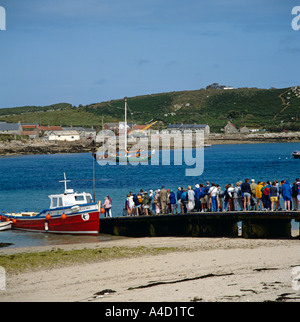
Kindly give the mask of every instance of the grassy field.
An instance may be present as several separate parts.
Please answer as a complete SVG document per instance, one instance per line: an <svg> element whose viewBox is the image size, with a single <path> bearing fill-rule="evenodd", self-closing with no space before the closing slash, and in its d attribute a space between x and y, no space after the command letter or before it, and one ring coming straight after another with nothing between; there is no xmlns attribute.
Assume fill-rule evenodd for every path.
<svg viewBox="0 0 300 322"><path fill-rule="evenodd" d="M243 88L228 90L213 89L175 92L146 95L128 98L128 122L143 124L152 120L157 122L156 127L162 129L173 123L208 123L213 131L219 132L230 119L238 128L245 126L256 128L272 128L276 131L287 129L300 130L300 101L300 87L295 90L295 88L271 89ZM45 125L80 126L101 128L102 118L104 122L118 122L124 120L124 99L122 99L76 107L67 103L63 103L42 107L38 106L9 108L0 109L0 121L29 123L34 122Z"/></svg>

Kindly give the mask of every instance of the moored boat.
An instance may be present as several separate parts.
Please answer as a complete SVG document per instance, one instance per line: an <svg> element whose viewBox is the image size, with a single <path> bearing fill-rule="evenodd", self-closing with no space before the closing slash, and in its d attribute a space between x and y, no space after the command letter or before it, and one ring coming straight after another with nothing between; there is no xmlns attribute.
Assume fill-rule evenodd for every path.
<svg viewBox="0 0 300 322"><path fill-rule="evenodd" d="M124 140L124 151L116 153L110 154L106 151L103 154L93 151L93 156L96 161L102 161L104 160L112 162L128 164L128 163L135 162L143 163L150 161L152 157L155 153L155 148L151 151L147 151L139 149L140 150L134 151L128 151L127 148L127 112L127 100L125 97L125 112L124 133L125 131ZM141 132L148 128L157 123L157 120L144 128Z"/></svg>
<svg viewBox="0 0 300 322"><path fill-rule="evenodd" d="M10 230L12 227L12 221L9 221L5 222L0 222L0 231Z"/></svg>
<svg viewBox="0 0 300 322"><path fill-rule="evenodd" d="M67 189L67 184L66 175L63 181L59 181L65 183L65 189L64 194L50 195L50 207L40 212L32 212L6 213L2 214L2 221L10 220L12 224L13 229L51 233L64 234L91 235L99 235L99 217L100 213L98 203L93 201L91 194L83 192L81 193L76 192L72 189Z"/></svg>
<svg viewBox="0 0 300 322"><path fill-rule="evenodd" d="M300 158L300 151L296 151L292 152L293 157L296 158Z"/></svg>

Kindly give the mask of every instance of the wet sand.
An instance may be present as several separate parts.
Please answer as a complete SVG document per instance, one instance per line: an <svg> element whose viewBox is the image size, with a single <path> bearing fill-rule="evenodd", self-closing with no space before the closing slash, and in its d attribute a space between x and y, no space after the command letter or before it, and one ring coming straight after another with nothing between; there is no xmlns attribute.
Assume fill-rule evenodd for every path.
<svg viewBox="0 0 300 322"><path fill-rule="evenodd" d="M0 291L0 302L21 301L52 301L139 302L153 302L228 301L236 301L240 302L251 301L300 301L300 291L296 289L299 283L296 279L300 277L300 239L264 240L250 240L238 238L187 238L165 237L163 238L127 238L100 243L69 245L63 245L58 247L68 250L88 248L137 247L176 247L176 251L171 251L165 254L113 259L89 264L85 263L77 263L72 266L49 269L44 269L6 276L6 291ZM12 254L20 252L35 252L49 250L54 246L49 247L13 248L0 248L0 254ZM297 270L299 265L299 274L293 275L293 270ZM111 290L116 292L101 292L105 290Z"/></svg>

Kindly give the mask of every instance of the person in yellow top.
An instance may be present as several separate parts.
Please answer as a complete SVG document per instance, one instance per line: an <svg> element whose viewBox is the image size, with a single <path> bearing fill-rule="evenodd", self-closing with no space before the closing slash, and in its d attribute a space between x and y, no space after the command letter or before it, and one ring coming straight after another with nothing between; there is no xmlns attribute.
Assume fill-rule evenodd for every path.
<svg viewBox="0 0 300 322"><path fill-rule="evenodd" d="M262 192L261 190L263 186L263 182L258 182L256 189L256 193L255 195L257 200L257 204L260 209L258 210L262 210L263 209L262 196Z"/></svg>

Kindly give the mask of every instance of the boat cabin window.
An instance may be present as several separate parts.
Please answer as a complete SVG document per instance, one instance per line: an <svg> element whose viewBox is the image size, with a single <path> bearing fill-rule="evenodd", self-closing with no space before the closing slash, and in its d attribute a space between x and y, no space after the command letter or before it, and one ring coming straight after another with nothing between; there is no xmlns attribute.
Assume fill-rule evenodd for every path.
<svg viewBox="0 0 300 322"><path fill-rule="evenodd" d="M77 195L76 197L75 195L75 200L78 201L85 201L85 199L83 195Z"/></svg>
<svg viewBox="0 0 300 322"><path fill-rule="evenodd" d="M88 203L92 203L92 199L88 194L86 197L86 202Z"/></svg>
<svg viewBox="0 0 300 322"><path fill-rule="evenodd" d="M52 200L51 208L63 207L63 201L61 197L53 197Z"/></svg>
<svg viewBox="0 0 300 322"><path fill-rule="evenodd" d="M59 199L55 197L53 198L52 199L52 207L57 207L57 199Z"/></svg>
<svg viewBox="0 0 300 322"><path fill-rule="evenodd" d="M61 197L59 198L58 199L58 205L56 206L60 207L63 207L63 202Z"/></svg>

